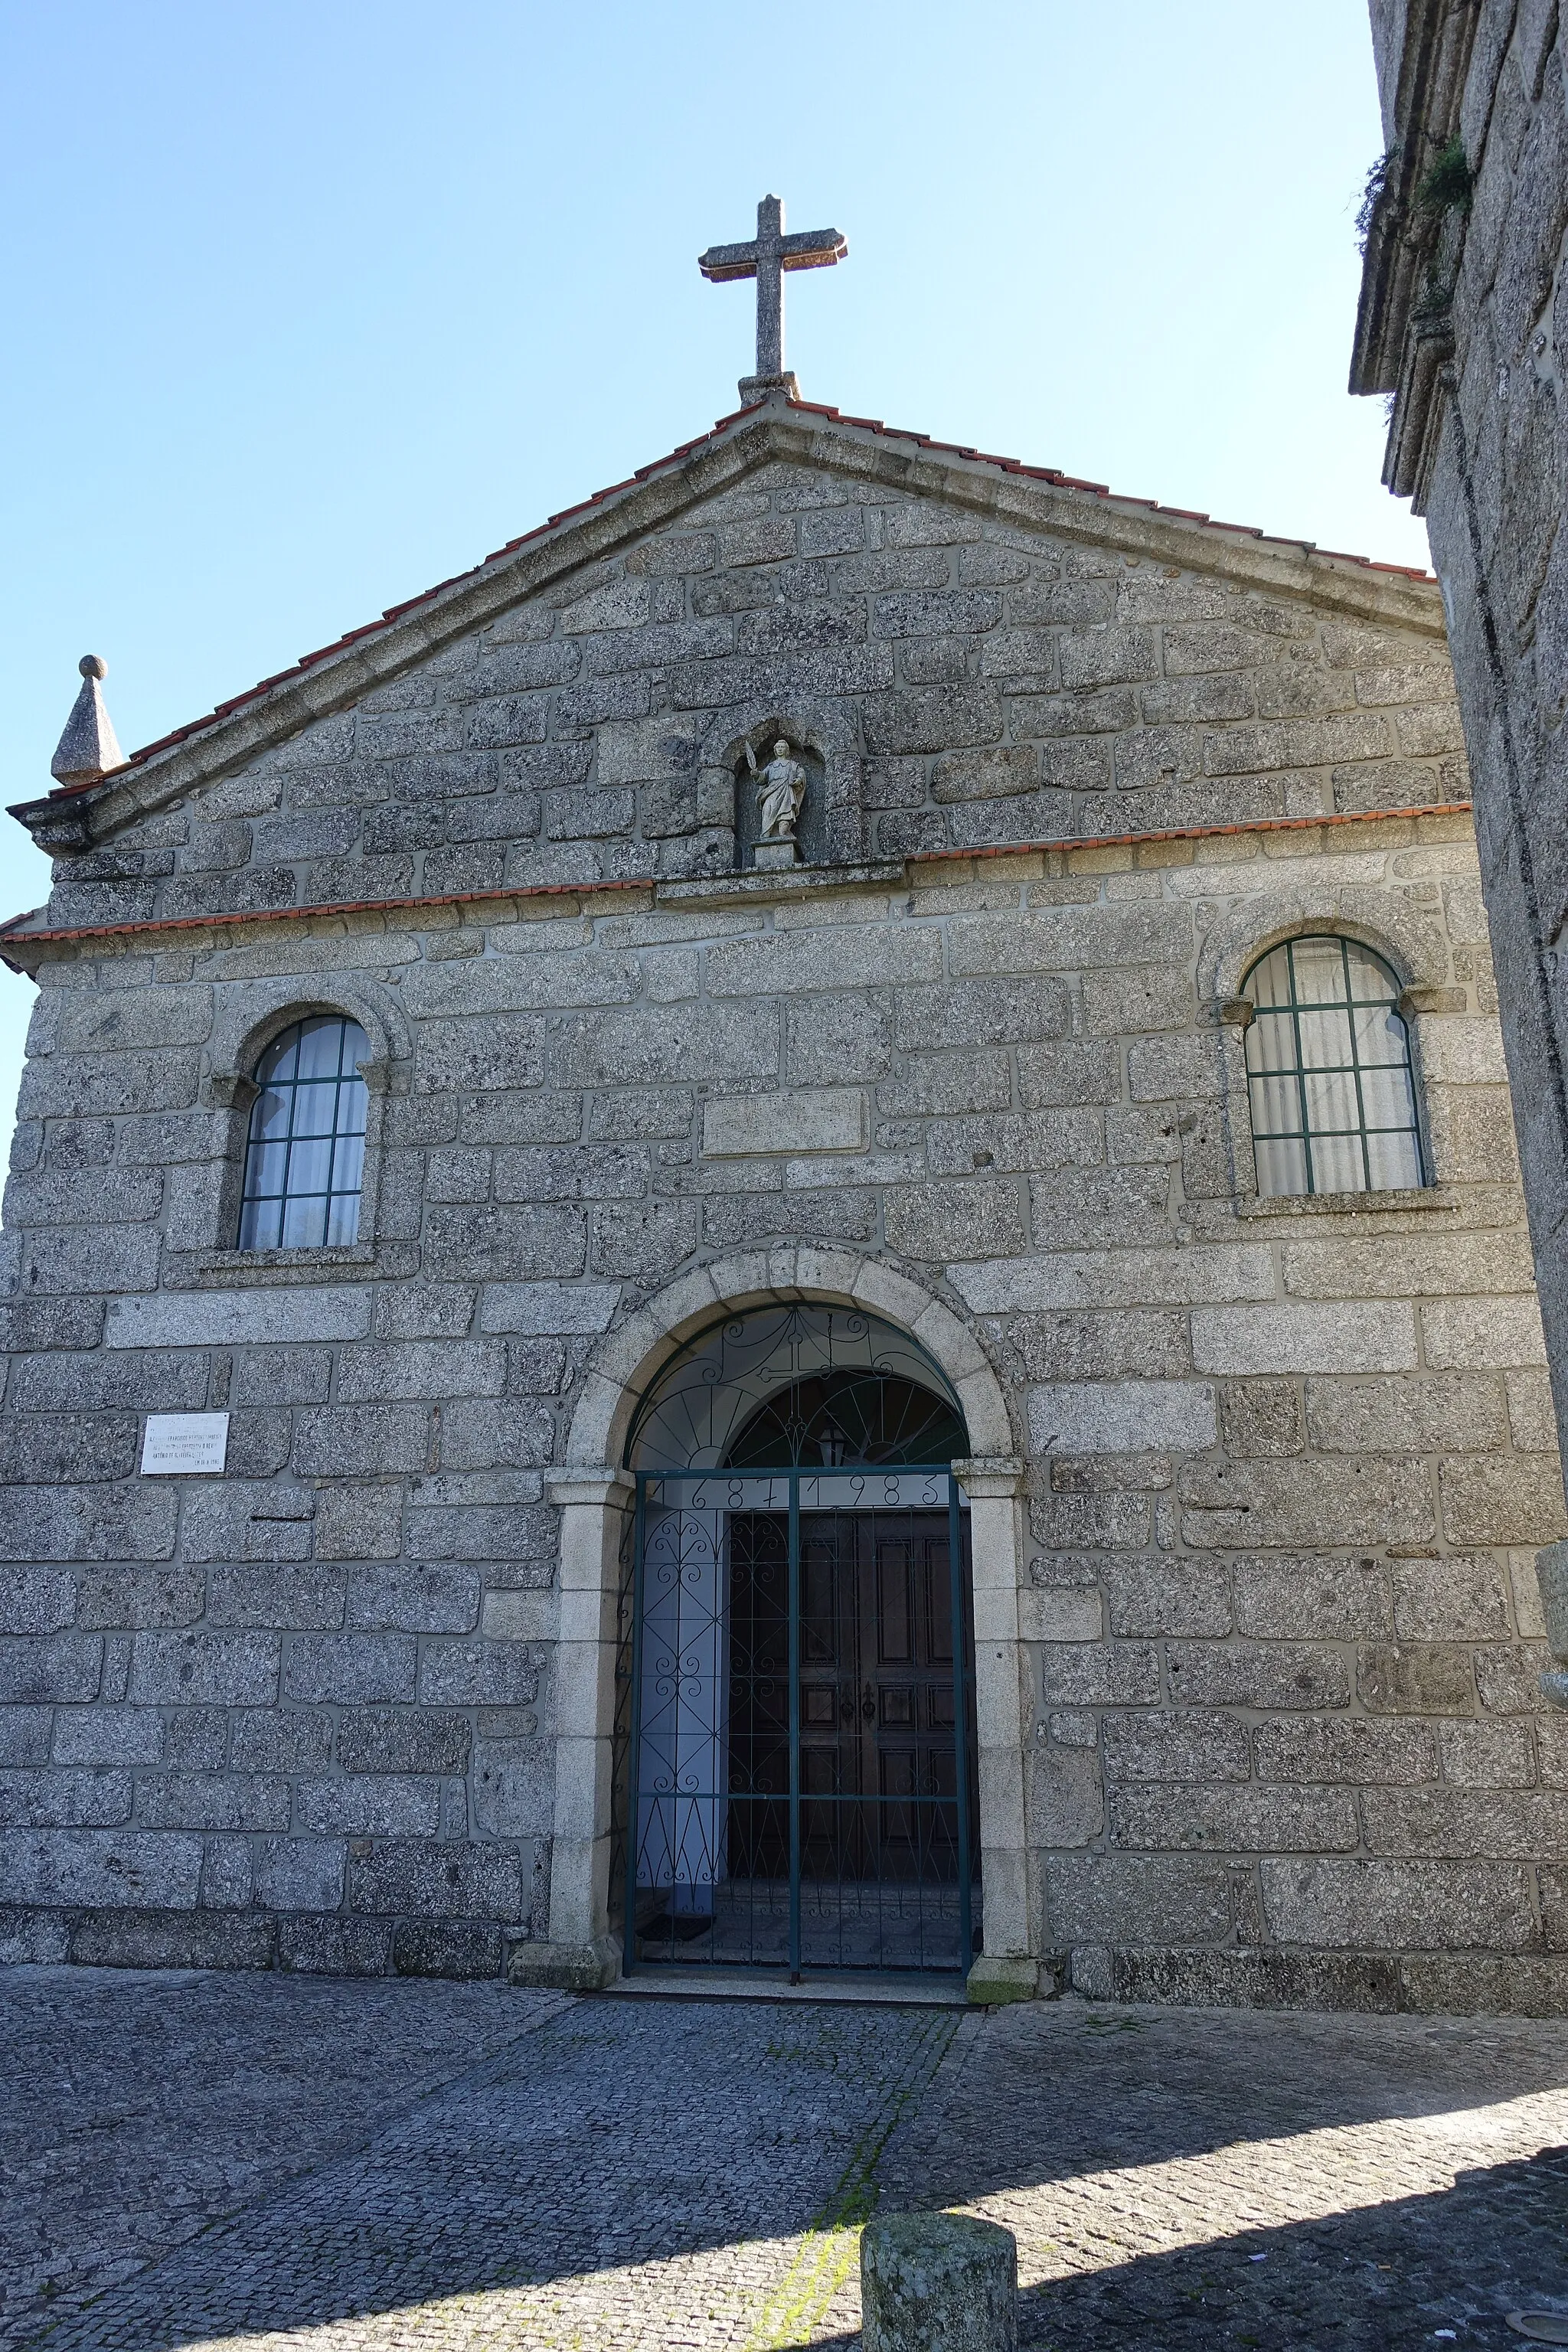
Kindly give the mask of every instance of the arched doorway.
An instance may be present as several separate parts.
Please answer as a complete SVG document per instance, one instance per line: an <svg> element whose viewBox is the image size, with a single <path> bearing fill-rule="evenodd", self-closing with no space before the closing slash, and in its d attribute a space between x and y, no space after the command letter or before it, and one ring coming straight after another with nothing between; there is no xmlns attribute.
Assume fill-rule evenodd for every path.
<svg viewBox="0 0 1568 2352"><path fill-rule="evenodd" d="M626 1969L677 1961L771 1968L967 1970L979 1942L973 1638L967 1502L951 1468L970 1452L963 1406L943 1373L907 1332L852 1307L782 1302L721 1318L691 1337L637 1402L625 1453L637 1492L623 1562L616 1731L616 1822L611 1885Z"/></svg>

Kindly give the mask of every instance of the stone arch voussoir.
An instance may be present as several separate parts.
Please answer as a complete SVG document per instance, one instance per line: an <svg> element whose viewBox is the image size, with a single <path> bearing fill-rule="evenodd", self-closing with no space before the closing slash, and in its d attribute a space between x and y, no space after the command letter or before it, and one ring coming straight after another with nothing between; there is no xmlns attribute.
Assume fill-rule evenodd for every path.
<svg viewBox="0 0 1568 2352"><path fill-rule="evenodd" d="M860 1307L899 1325L917 1339L949 1379L963 1406L974 1456L1005 1456L1013 1448L1011 1420L1002 1385L973 1333L957 1314L910 1276L880 1262L848 1252L800 1244L725 1256L683 1275L661 1289L604 1338L590 1361L567 1437L563 1463L572 1465L616 1465L623 1456L630 1421L639 1397L674 1351L717 1315L773 1304L808 1300Z"/></svg>
<svg viewBox="0 0 1568 2352"><path fill-rule="evenodd" d="M361 1066L372 1093L393 1091L395 1074L409 1067L413 1046L406 1022L391 991L365 986L363 974L342 986L334 976L301 974L266 982L226 983L216 991L214 1025L206 1049L206 1088L214 1103L233 1102L237 1089L248 1085L260 1055L274 1036L296 1021L317 1013L343 1014L358 1023L371 1044L371 1059Z"/></svg>
<svg viewBox="0 0 1568 2352"><path fill-rule="evenodd" d="M1199 993L1210 1000L1223 1001L1239 995L1244 974L1257 959L1290 937L1319 929L1352 938L1372 949L1392 965L1405 985L1438 985L1448 978L1448 948L1441 925L1406 905L1403 892L1337 884L1331 872L1293 888L1262 891L1226 911L1205 938L1199 957Z"/></svg>

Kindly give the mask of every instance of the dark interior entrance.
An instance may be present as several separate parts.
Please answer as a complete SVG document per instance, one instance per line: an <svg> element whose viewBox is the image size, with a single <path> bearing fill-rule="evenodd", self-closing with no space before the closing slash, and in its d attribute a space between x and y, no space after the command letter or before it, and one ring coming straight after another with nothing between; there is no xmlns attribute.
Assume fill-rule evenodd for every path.
<svg viewBox="0 0 1568 2352"><path fill-rule="evenodd" d="M616 1871L626 1967L674 1961L775 1968L965 1970L979 1942L973 1671L967 1505L951 1466L968 1448L958 1402L906 1335L840 1310L793 1307L733 1319L704 1336L651 1393L633 1436L637 1499L622 1596Z"/></svg>
<svg viewBox="0 0 1568 2352"><path fill-rule="evenodd" d="M977 1943L974 1705L967 1514L949 1470L868 1474L847 1467L838 1473L645 1474L639 1478L637 1570L634 1581L628 1823L624 1899L627 1967L672 1960L788 1969L966 1970Z"/></svg>
<svg viewBox="0 0 1568 2352"><path fill-rule="evenodd" d="M806 1881L956 1885L958 1770L948 1514L912 1511L887 1513L829 1512L803 1521L800 1551L799 1728L802 1873ZM738 1514L731 1528L731 1642L729 1735L729 1864L732 1876L776 1878L788 1872L788 1824L776 1801L789 1792L788 1519ZM965 1710L973 1742L973 1705Z"/></svg>

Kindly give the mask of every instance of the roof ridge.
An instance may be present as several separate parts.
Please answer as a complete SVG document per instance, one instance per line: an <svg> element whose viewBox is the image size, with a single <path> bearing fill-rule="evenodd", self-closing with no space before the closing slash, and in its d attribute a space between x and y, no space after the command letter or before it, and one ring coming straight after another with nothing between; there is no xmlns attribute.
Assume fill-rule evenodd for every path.
<svg viewBox="0 0 1568 2352"><path fill-rule="evenodd" d="M368 636L374 635L507 556L681 462L770 404L765 399L751 402L716 420L712 427L618 481L552 515L531 530L511 539L471 566L384 610L379 618L349 630L190 721L132 751L121 767L86 783L63 785L47 797L58 800L125 777L127 773ZM1313 542L1288 535L1268 533L1259 527L1225 523L1204 511L1164 506L1153 499L1114 491L1109 486L1045 467L955 444L873 418L847 415L835 406L788 396L778 404L799 415L819 416L828 421L1064 488L1274 546L1289 547L1368 570L1435 585L1435 575L1426 571L1344 551L1321 549Z"/></svg>

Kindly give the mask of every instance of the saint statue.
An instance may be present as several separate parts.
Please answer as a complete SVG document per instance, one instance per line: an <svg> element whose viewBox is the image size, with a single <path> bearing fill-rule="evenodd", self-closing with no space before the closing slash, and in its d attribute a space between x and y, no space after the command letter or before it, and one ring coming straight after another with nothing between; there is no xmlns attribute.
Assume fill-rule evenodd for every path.
<svg viewBox="0 0 1568 2352"><path fill-rule="evenodd" d="M749 742L746 746L746 758L752 773L758 778L761 790L760 818L760 839L764 842L795 842L795 827L808 782L804 765L791 756L788 741L780 738L774 741L773 758L761 772Z"/></svg>

